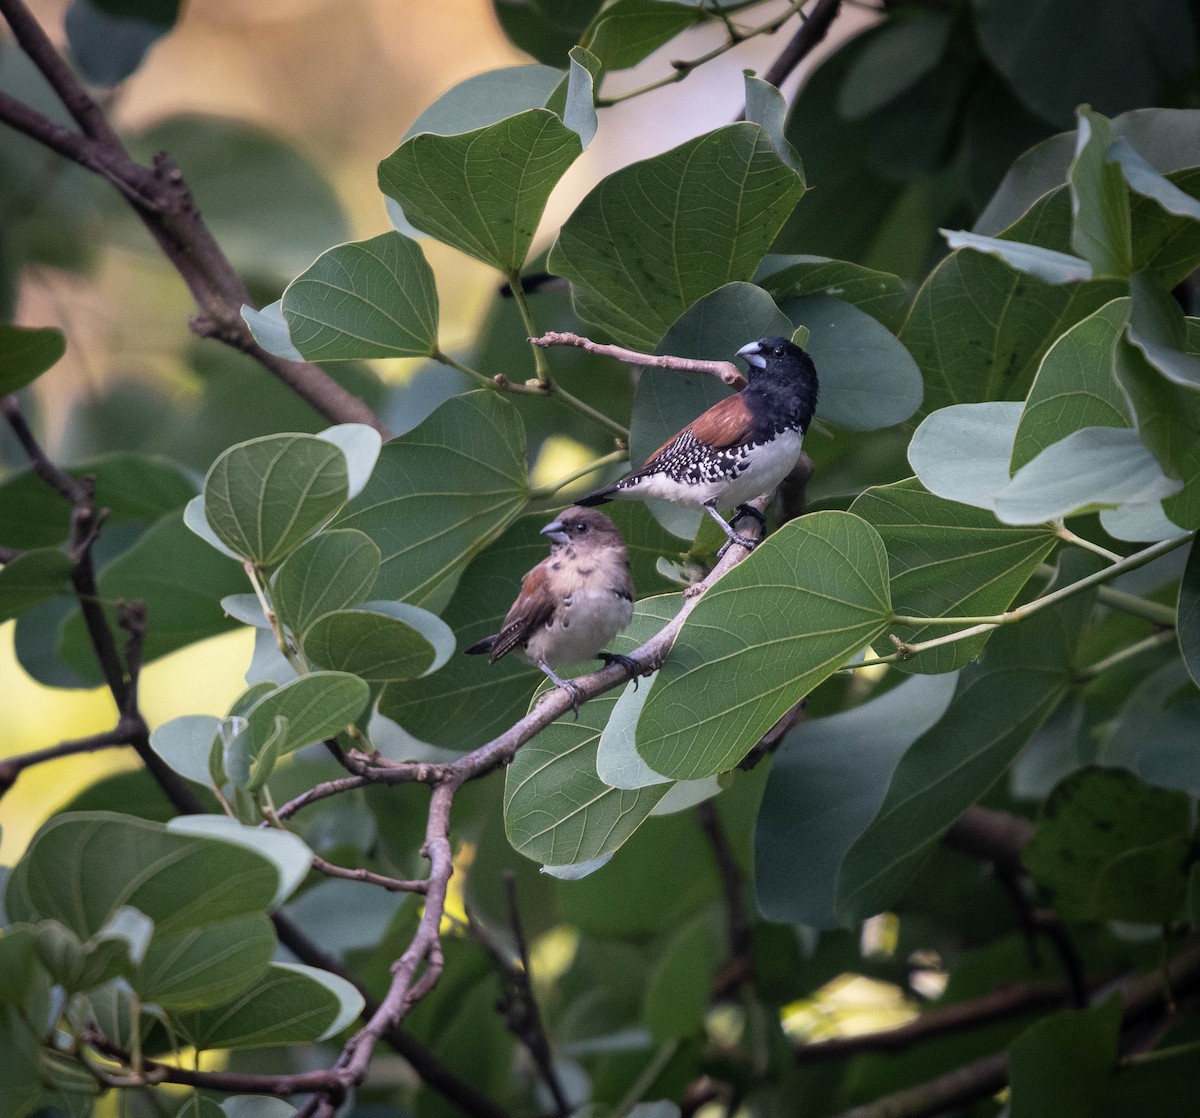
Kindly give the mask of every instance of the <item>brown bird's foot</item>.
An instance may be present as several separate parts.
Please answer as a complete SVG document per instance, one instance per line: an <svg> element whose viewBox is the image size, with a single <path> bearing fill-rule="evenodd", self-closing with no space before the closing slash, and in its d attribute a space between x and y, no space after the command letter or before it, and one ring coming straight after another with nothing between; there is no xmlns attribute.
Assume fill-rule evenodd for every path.
<svg viewBox="0 0 1200 1118"><path fill-rule="evenodd" d="M626 655L602 651L596 655L606 666L613 664L619 664L626 670L636 692L638 684L638 677L643 673L640 664L634 659Z"/></svg>
<svg viewBox="0 0 1200 1118"><path fill-rule="evenodd" d="M744 503L737 506L729 523L734 526L738 521L744 517L748 517L756 521L761 531L765 534L767 525L766 519L762 512L751 505Z"/></svg>
<svg viewBox="0 0 1200 1118"><path fill-rule="evenodd" d="M537 665L557 688L565 689L571 695L571 706L577 721L578 719L579 707L584 698L579 686L572 681L559 677L548 664L542 662Z"/></svg>

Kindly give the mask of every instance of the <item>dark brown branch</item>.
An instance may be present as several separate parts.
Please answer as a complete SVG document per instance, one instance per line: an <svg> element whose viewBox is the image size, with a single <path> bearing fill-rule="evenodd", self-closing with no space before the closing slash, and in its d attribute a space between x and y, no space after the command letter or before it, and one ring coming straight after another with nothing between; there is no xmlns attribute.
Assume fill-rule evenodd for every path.
<svg viewBox="0 0 1200 1118"><path fill-rule="evenodd" d="M390 892L426 893L428 886L427 880L406 880L393 878L361 868L344 867L330 862L314 854L312 861L312 869L328 876L346 879L376 885Z"/></svg>
<svg viewBox="0 0 1200 1118"><path fill-rule="evenodd" d="M796 33L762 76L762 80L779 87L795 69L825 37L837 16L841 5L841 0L818 0L811 12Z"/></svg>
<svg viewBox="0 0 1200 1118"><path fill-rule="evenodd" d="M1021 853L1034 834L1035 826L1032 822L1019 816L975 805L967 808L954 823L944 837L944 842L951 848L1017 871L1021 870Z"/></svg>
<svg viewBox="0 0 1200 1118"><path fill-rule="evenodd" d="M728 961L715 981L715 992L718 997L727 995L752 978L754 973L752 926L746 909L744 877L712 799L698 804L696 810L700 826L710 846L723 889L728 942Z"/></svg>
<svg viewBox="0 0 1200 1118"><path fill-rule="evenodd" d="M1063 982L1042 984L1016 984L981 997L928 1011L904 1026L882 1031L841 1037L797 1046L793 1055L797 1063L806 1064L847 1058L865 1053L895 1053L942 1036L984 1026L1037 1011L1066 1005L1070 988Z"/></svg>
<svg viewBox="0 0 1200 1118"><path fill-rule="evenodd" d="M77 739L67 740L47 748L9 757L0 762L0 797L10 789L24 770L39 764L64 757L111 748L130 746L134 736L141 726L121 722L112 730Z"/></svg>
<svg viewBox="0 0 1200 1118"><path fill-rule="evenodd" d="M0 398L0 410L26 455L35 474L73 506L83 503L90 497L83 482L77 480L49 459L29 427L21 411L18 399L14 394Z"/></svg>
<svg viewBox="0 0 1200 1118"><path fill-rule="evenodd" d="M529 955L516 897L515 878L511 871L505 871L504 882L511 928L516 949L515 959L491 934L472 912L467 912L471 933L492 957L500 970L503 983L503 991L497 1007L504 1016L506 1027L527 1049L542 1079L554 1100L556 1118L566 1118L572 1109L555 1069L552 1051L542 1020L533 989Z"/></svg>
<svg viewBox="0 0 1200 1118"><path fill-rule="evenodd" d="M740 388L746 384L745 378L736 365L728 361L689 359L666 355L651 355L631 350L621 346L594 342L583 336L568 332L548 332L538 337L527 339L533 345L545 348L552 346L572 346L603 356L609 356L625 363L633 365L699 373L716 377L731 387Z"/></svg>
<svg viewBox="0 0 1200 1118"><path fill-rule="evenodd" d="M122 193L188 287L201 311L192 324L198 334L216 338L252 356L329 421L365 423L387 437L388 432L373 411L314 364L281 359L260 347L241 318L241 307L251 303L249 292L204 223L182 173L165 154L156 157L153 169L141 166L130 155L105 118L102 109L85 90L22 0L0 0L0 9L23 50L37 66L81 128L83 135L75 134L9 97L0 97L0 120L68 159L105 178Z"/></svg>

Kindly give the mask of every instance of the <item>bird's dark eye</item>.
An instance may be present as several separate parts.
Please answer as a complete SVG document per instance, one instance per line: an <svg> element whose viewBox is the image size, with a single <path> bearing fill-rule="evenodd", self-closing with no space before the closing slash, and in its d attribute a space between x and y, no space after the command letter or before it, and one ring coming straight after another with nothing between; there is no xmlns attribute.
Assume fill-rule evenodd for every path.
<svg viewBox="0 0 1200 1118"><path fill-rule="evenodd" d="M585 533L588 529L588 525L583 522L576 522L575 527L576 531L580 534Z"/></svg>
<svg viewBox="0 0 1200 1118"><path fill-rule="evenodd" d="M782 346L776 346L773 350L773 355L777 357L781 357L785 354Z"/></svg>

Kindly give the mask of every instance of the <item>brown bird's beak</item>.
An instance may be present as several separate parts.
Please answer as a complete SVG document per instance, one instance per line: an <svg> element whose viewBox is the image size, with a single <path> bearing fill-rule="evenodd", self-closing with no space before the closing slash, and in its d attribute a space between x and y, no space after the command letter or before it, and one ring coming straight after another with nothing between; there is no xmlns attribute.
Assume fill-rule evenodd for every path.
<svg viewBox="0 0 1200 1118"><path fill-rule="evenodd" d="M560 519L555 519L540 530L540 534L545 536L555 543L562 544L568 543L570 538L565 526Z"/></svg>

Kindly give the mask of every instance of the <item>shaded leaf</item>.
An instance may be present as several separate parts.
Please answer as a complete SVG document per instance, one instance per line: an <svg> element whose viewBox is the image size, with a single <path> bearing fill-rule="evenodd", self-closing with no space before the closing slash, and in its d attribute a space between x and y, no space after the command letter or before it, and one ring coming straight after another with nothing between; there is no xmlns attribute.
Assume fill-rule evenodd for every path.
<svg viewBox="0 0 1200 1118"><path fill-rule="evenodd" d="M348 609L326 613L313 622L302 637L305 656L322 667L352 674L371 683L413 679L425 674L433 665L436 653L424 634L402 619L368 609Z"/></svg>
<svg viewBox="0 0 1200 1118"><path fill-rule="evenodd" d="M701 7L654 0L618 0L603 11L588 30L582 42L601 62L605 69L614 71L632 67L688 28L708 18Z"/></svg>
<svg viewBox="0 0 1200 1118"><path fill-rule="evenodd" d="M1200 545L1194 540L1189 550L1187 564L1179 589L1177 620L1177 634L1182 658L1193 681L1200 687Z"/></svg>
<svg viewBox="0 0 1200 1118"><path fill-rule="evenodd" d="M295 634L302 634L314 620L323 614L357 605L368 597L378 575L380 564L380 549L370 538L355 530L342 529L322 532L304 544L289 556L272 578L272 601L283 623Z"/></svg>
<svg viewBox="0 0 1200 1118"><path fill-rule="evenodd" d="M1067 777L1048 798L1036 833L1021 856L1028 871L1051 893L1056 909L1069 919L1115 919L1164 923L1181 917L1189 881L1185 869L1190 847L1189 797L1184 793L1146 786L1132 774L1121 770L1088 768Z"/></svg>
<svg viewBox="0 0 1200 1118"><path fill-rule="evenodd" d="M55 364L65 354L66 344L64 333L54 328L28 328L0 322L0 396L15 392L30 384Z"/></svg>
<svg viewBox="0 0 1200 1118"><path fill-rule="evenodd" d="M312 743L334 736L356 720L367 706L371 691L362 678L339 671L313 671L267 693L250 708L246 715L250 730L252 755L256 756L275 732L277 717L288 721L283 752L290 752Z"/></svg>
<svg viewBox="0 0 1200 1118"><path fill-rule="evenodd" d="M4 565L0 572L0 622L10 620L29 608L57 595L69 593L71 565L67 555L55 548L43 548L26 552Z"/></svg>
<svg viewBox="0 0 1200 1118"><path fill-rule="evenodd" d="M362 997L350 983L330 973L297 964L272 963L254 987L236 999L211 1009L173 1015L177 1028L199 1051L223 1048L240 1049L315 1042L338 1032L357 1017L363 1005Z"/></svg>
<svg viewBox="0 0 1200 1118"><path fill-rule="evenodd" d="M1075 157L1068 173L1073 215L1072 246L1078 254L1091 262L1097 276L1128 277L1132 270L1132 235L1129 199L1120 167L1106 160L1111 141L1111 124L1106 118L1083 105L1077 112Z"/></svg>
<svg viewBox="0 0 1200 1118"><path fill-rule="evenodd" d="M159 725L150 733L150 747L176 772L197 783L207 786L210 782L209 759L221 720L211 715L185 715Z"/></svg>
<svg viewBox="0 0 1200 1118"><path fill-rule="evenodd" d="M883 803L887 788L905 751L940 719L955 692L956 676L916 677L852 710L807 722L789 733L772 766L755 829L755 878L759 908L769 920L833 929L843 923L837 907L843 862L854 841L867 829Z"/></svg>
<svg viewBox="0 0 1200 1118"><path fill-rule="evenodd" d="M823 295L843 300L875 318L893 332L899 329L909 298L904 282L897 276L846 261L819 256L793 255L767 255L761 264L754 281L779 303L789 298L813 295Z"/></svg>
<svg viewBox="0 0 1200 1118"><path fill-rule="evenodd" d="M1021 403L954 404L928 415L914 433L908 449L909 463L925 488L940 497L984 509L994 509L996 496L1010 483L1009 464L1013 455L1013 446L1022 414Z"/></svg>
<svg viewBox="0 0 1200 1118"><path fill-rule="evenodd" d="M1053 528L1020 529L1003 525L985 510L943 499L923 490L916 478L894 484L869 489L855 500L850 511L868 521L878 532L888 552L893 608L901 615L928 617L991 615L1004 612L1057 541ZM902 671L939 672L961 668L978 656L990 634L928 650L896 666ZM895 626L896 633L908 644L936 634L928 627Z"/></svg>
<svg viewBox="0 0 1200 1118"><path fill-rule="evenodd" d="M179 0L152 0L126 4L105 0L74 0L65 17L64 24L73 61L86 80L97 85L110 86L121 82L137 70L151 46L172 29L178 14Z"/></svg>
<svg viewBox="0 0 1200 1118"><path fill-rule="evenodd" d="M885 630L890 612L886 551L877 533L862 519L842 512L819 512L787 523L707 592L689 616L655 682L637 725L637 749L653 770L676 779L697 779L732 768L790 707Z"/></svg>
<svg viewBox="0 0 1200 1118"><path fill-rule="evenodd" d="M143 1001L155 1003L170 1011L199 1009L224 1003L241 991L251 988L266 970L276 947L274 930L266 914L256 913L231 920L216 922L173 935L155 937L131 983Z"/></svg>
<svg viewBox="0 0 1200 1118"><path fill-rule="evenodd" d="M722 951L718 932L710 918L705 914L679 929L671 938L650 974L643 1001L642 1020L657 1039L681 1038L697 1033L701 1030Z"/></svg>
<svg viewBox="0 0 1200 1118"><path fill-rule="evenodd" d="M994 256L1014 270L1055 286L1093 279L1093 265L1086 259L1036 245L1010 240L987 237L964 231L940 230L951 249L966 249Z"/></svg>
<svg viewBox="0 0 1200 1118"><path fill-rule="evenodd" d="M373 593L380 598L404 600L433 609L445 604L463 567L522 512L528 496L523 425L514 407L489 389L448 399L414 430L385 444L369 484L338 518L334 526L361 530L379 546L383 562Z"/></svg>

